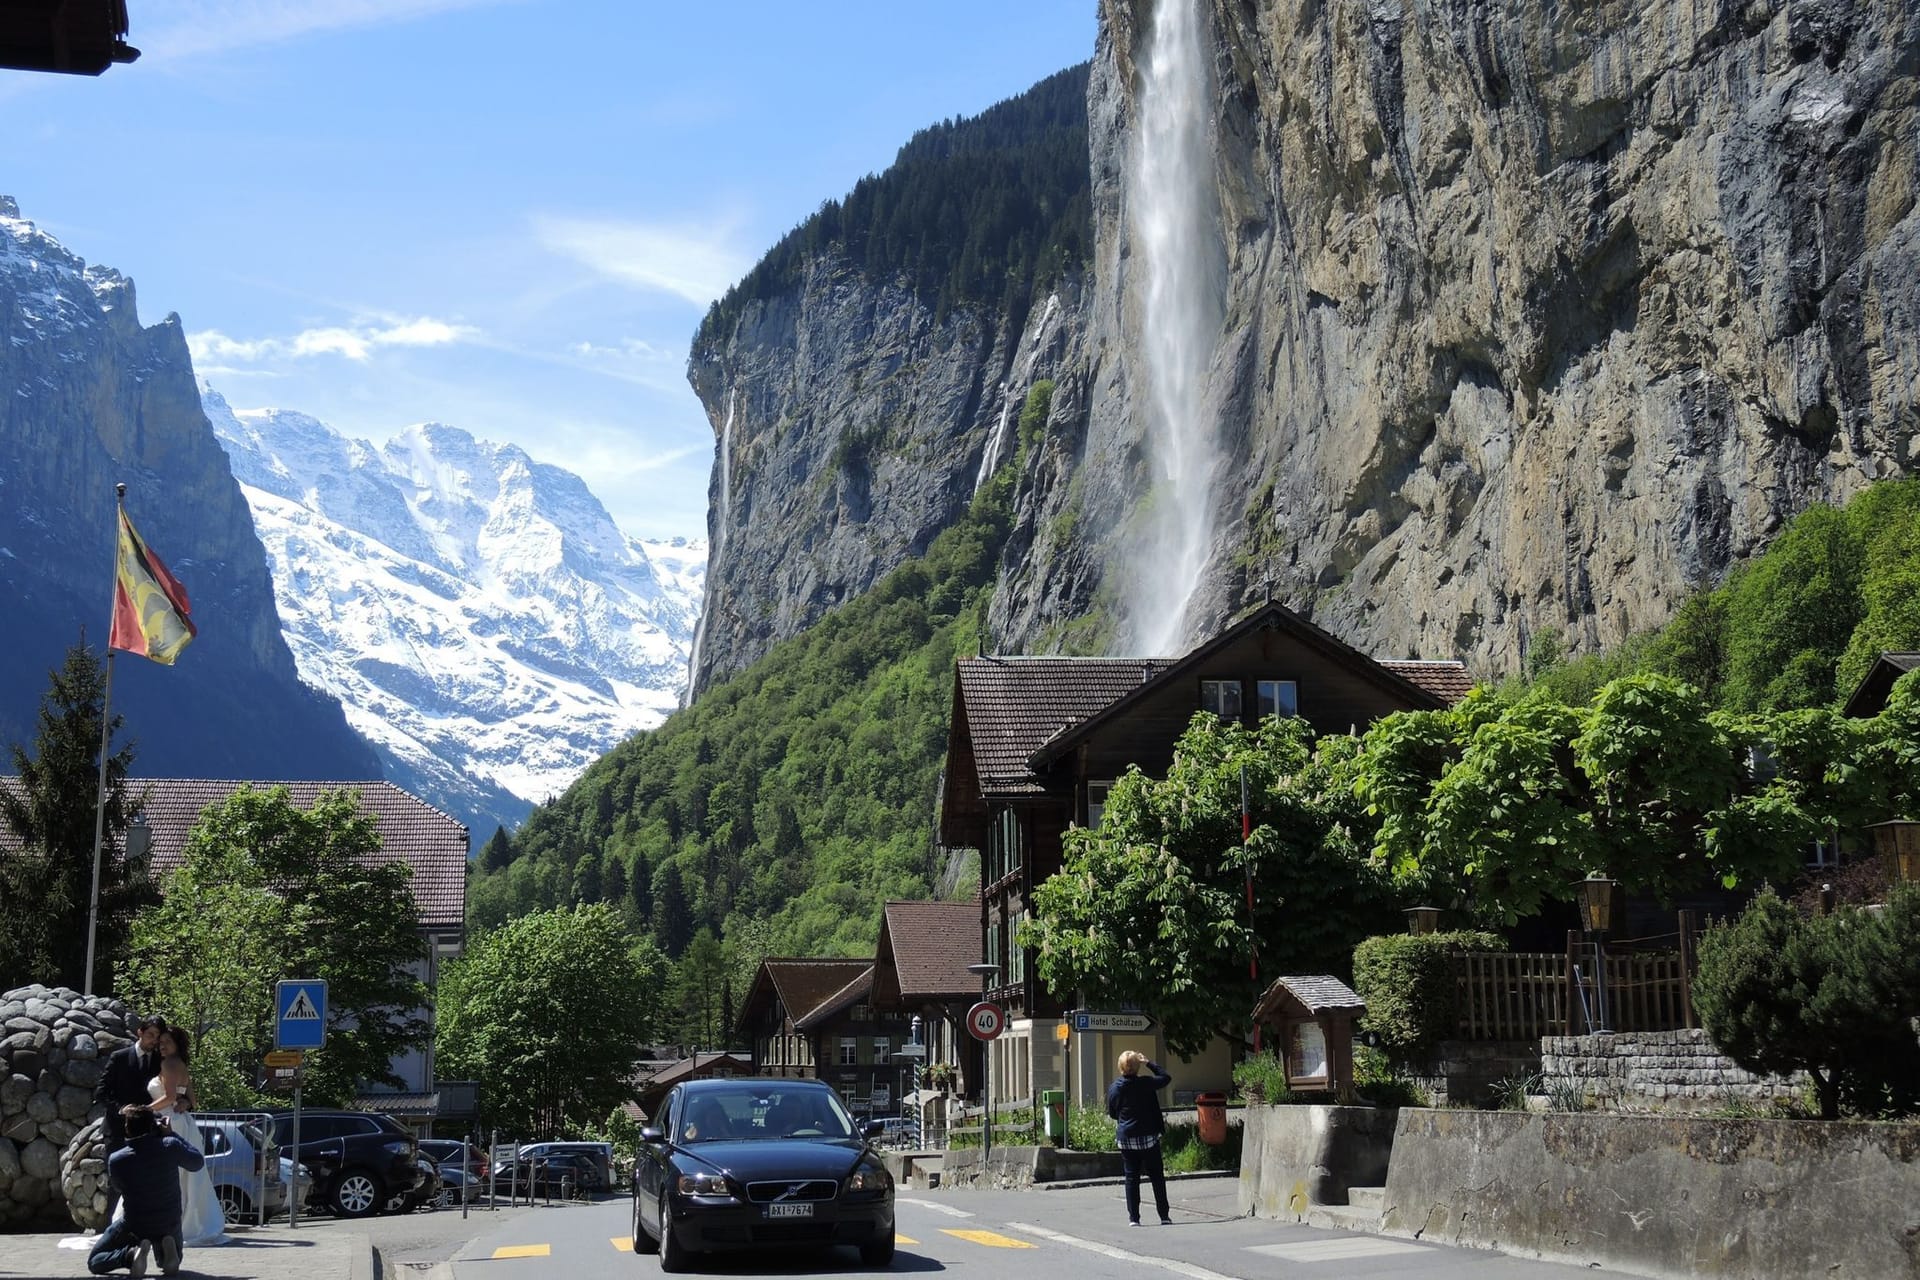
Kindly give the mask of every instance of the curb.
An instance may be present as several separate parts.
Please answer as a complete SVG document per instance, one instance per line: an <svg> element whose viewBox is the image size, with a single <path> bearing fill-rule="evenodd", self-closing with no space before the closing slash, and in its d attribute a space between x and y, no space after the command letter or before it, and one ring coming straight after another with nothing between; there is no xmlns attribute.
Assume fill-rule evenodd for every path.
<svg viewBox="0 0 1920 1280"><path fill-rule="evenodd" d="M1033 1189L1042 1191L1106 1187L1124 1187L1125 1177L1107 1177L1031 1184ZM1183 1181L1238 1178L1238 1172L1226 1169L1165 1174L1165 1181L1170 1184Z"/></svg>

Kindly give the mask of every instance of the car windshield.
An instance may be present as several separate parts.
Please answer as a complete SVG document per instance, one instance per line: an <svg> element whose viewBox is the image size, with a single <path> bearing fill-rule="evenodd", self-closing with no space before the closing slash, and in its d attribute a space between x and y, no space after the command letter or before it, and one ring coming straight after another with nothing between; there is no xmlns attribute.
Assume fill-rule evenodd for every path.
<svg viewBox="0 0 1920 1280"><path fill-rule="evenodd" d="M700 1091L689 1096L680 1118L678 1139L683 1142L807 1139L844 1140L852 1137L855 1131L851 1118L834 1092L823 1088L788 1089L745 1086L736 1088Z"/></svg>

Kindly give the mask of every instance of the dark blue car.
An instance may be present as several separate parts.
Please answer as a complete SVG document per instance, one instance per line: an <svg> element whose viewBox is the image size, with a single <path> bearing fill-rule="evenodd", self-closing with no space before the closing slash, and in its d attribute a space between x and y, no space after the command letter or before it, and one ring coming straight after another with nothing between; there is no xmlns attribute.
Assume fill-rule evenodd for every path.
<svg viewBox="0 0 1920 1280"><path fill-rule="evenodd" d="M699 1252L843 1245L858 1247L863 1263L879 1267L891 1261L895 1249L894 1182L867 1139L878 1132L878 1122L857 1126L834 1090L819 1081L759 1079L692 1080L670 1091L652 1125L644 1129L633 1189L634 1251L659 1251L665 1272L684 1271Z"/></svg>

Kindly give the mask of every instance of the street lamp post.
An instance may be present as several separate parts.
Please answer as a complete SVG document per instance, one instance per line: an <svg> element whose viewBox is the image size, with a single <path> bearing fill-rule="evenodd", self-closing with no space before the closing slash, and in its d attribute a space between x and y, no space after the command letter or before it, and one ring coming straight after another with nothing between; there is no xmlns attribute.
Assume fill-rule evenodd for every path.
<svg viewBox="0 0 1920 1280"><path fill-rule="evenodd" d="M982 1167L984 1171L991 1148L993 1117L993 1105L991 1073L992 1041L983 1041L982 1045L983 1061L983 1102L984 1106L982 1140ZM982 1000L986 998L993 978L1000 972L1000 966L995 962L983 961L966 966L969 972L980 977Z"/></svg>
<svg viewBox="0 0 1920 1280"><path fill-rule="evenodd" d="M1611 1034L1607 998L1603 943L1611 921L1613 892L1617 882L1596 871L1576 884L1576 891L1582 924L1594 948L1595 966L1595 1010L1590 1016L1589 1033ZM1590 1025L1595 1019L1599 1025Z"/></svg>

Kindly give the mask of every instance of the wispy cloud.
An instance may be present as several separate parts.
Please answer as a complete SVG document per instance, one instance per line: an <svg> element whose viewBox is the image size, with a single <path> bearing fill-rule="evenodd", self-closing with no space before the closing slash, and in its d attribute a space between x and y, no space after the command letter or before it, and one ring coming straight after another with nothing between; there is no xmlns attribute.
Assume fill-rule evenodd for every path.
<svg viewBox="0 0 1920 1280"><path fill-rule="evenodd" d="M477 338L480 331L468 326L425 317L349 327L333 326L310 328L288 338L235 339L215 329L188 334L187 343L196 362L240 363L276 359L332 355L359 362L369 360L376 349L384 347L425 347L444 346Z"/></svg>
<svg viewBox="0 0 1920 1280"><path fill-rule="evenodd" d="M157 0L138 9L128 38L146 53L159 59L176 59L286 42L310 36L378 25L402 23L439 14L507 3L515 0Z"/></svg>
<svg viewBox="0 0 1920 1280"><path fill-rule="evenodd" d="M752 258L735 244L735 231L729 226L695 228L609 220L537 216L533 224L537 240L548 249L571 259L608 278L646 290L674 295L702 307L716 299L751 266Z"/></svg>

